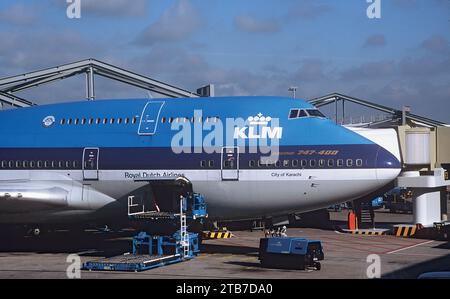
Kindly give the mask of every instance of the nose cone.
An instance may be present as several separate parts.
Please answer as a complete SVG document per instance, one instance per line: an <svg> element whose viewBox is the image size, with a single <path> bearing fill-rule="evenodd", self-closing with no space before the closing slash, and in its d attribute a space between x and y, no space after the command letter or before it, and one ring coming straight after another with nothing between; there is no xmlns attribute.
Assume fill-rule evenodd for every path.
<svg viewBox="0 0 450 299"><path fill-rule="evenodd" d="M397 178L401 171L401 163L399 159L390 152L384 148L380 146L377 156L377 179L381 182L388 182L393 180Z"/></svg>

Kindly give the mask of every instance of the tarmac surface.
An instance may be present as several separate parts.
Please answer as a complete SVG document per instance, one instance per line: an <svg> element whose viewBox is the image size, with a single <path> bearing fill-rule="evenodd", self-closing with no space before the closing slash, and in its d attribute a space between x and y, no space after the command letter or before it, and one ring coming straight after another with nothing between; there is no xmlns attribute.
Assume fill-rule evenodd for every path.
<svg viewBox="0 0 450 299"><path fill-rule="evenodd" d="M450 243L443 241L401 238L392 236L363 236L340 233L332 229L304 228L289 228L288 235L321 240L324 247L325 259L322 263L322 271L268 269L261 267L258 258L259 239L265 236L262 231L234 231L235 238L227 240L209 240L203 242L201 255L192 260L139 273L101 272L81 271L81 279L98 278L102 279L115 278L134 279L138 278L149 279L153 278L172 279L294 279L324 278L339 279L365 279L370 271L374 256L381 261L381 278L417 278L421 273L433 271L450 271ZM67 270L70 265L67 260L69 254L78 254L84 262L122 254L131 250L131 237L135 232L128 231L120 233L87 232L77 235L66 232L58 232L38 237L3 238L0 244L0 278L67 278ZM377 216L381 226L393 223L407 222L412 216L408 214L391 214L386 211L378 211ZM342 224L347 212L331 212L332 225Z"/></svg>

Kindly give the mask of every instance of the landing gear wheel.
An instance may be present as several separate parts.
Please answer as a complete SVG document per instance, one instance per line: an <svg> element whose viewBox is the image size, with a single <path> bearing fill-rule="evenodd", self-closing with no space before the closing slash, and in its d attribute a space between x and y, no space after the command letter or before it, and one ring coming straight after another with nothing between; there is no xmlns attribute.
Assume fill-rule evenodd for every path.
<svg viewBox="0 0 450 299"><path fill-rule="evenodd" d="M315 266L316 270L319 271L321 270L321 263L320 262L316 262L314 266Z"/></svg>

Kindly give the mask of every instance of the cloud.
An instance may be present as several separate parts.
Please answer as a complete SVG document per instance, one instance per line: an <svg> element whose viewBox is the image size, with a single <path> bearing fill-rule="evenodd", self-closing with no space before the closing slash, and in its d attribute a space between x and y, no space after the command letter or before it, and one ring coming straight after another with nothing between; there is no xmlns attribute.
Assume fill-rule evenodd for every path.
<svg viewBox="0 0 450 299"><path fill-rule="evenodd" d="M318 1L314 0L305 0L298 3L291 7L286 17L291 20L310 20L315 19L331 11L332 11L332 7L328 4Z"/></svg>
<svg viewBox="0 0 450 299"><path fill-rule="evenodd" d="M450 58L448 57L442 59L438 57L432 56L426 56L418 58L406 58L402 59L399 63L399 69L402 75L415 76L423 77L443 75L449 74L450 64Z"/></svg>
<svg viewBox="0 0 450 299"><path fill-rule="evenodd" d="M425 40L421 43L421 47L431 52L443 54L448 54L450 50L449 44L448 40L444 37L443 36L435 35Z"/></svg>
<svg viewBox="0 0 450 299"><path fill-rule="evenodd" d="M165 11L157 21L146 28L140 35L137 40L137 44L148 45L153 45L159 43L168 43L180 41L191 35L199 29L202 23L200 14L194 6L187 0L178 0L175 4Z"/></svg>
<svg viewBox="0 0 450 299"><path fill-rule="evenodd" d="M382 78L393 75L396 70L396 66L394 61L379 61L373 62L365 63L361 65L349 68L341 72L341 79L347 81L353 81L369 79L377 79Z"/></svg>
<svg viewBox="0 0 450 299"><path fill-rule="evenodd" d="M296 70L292 76L295 81L301 81L299 82L310 81L315 81L320 80L325 78L324 67L324 63L322 60L314 59L306 59L302 61L301 66Z"/></svg>
<svg viewBox="0 0 450 299"><path fill-rule="evenodd" d="M384 35L382 34L376 34L369 36L366 40L363 47L382 47L386 45L386 40Z"/></svg>
<svg viewBox="0 0 450 299"><path fill-rule="evenodd" d="M91 15L103 17L137 17L146 15L148 7L148 0L133 0L132 3L128 0L81 0L81 13L82 17L85 15ZM63 9L67 9L68 5L67 1L56 0L52 0L52 3Z"/></svg>
<svg viewBox="0 0 450 299"><path fill-rule="evenodd" d="M248 15L242 15L234 17L234 24L237 29L244 32L251 33L274 33L280 31L280 27L279 23L275 20L260 20Z"/></svg>
<svg viewBox="0 0 450 299"><path fill-rule="evenodd" d="M8 7L0 12L0 22L2 22L17 25L30 25L37 20L37 12L38 8L34 5L27 5L20 3L18 3Z"/></svg>

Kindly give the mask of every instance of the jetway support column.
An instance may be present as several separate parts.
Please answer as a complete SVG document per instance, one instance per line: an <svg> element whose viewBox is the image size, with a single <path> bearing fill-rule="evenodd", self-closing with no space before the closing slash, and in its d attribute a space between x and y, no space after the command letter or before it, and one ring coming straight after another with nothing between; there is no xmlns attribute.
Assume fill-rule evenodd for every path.
<svg viewBox="0 0 450 299"><path fill-rule="evenodd" d="M447 221L447 201L444 190L450 185L450 180L446 180L445 170L441 168L438 168L434 170L432 175L420 175L419 171L404 172L402 175L397 178L397 186L403 188L407 188L413 191L413 204L414 224L420 224L426 227L431 227L436 223Z"/></svg>
<svg viewBox="0 0 450 299"><path fill-rule="evenodd" d="M441 201L441 220L444 222L448 221L448 206L447 208L448 196L447 187L445 187L441 189L440 197Z"/></svg>
<svg viewBox="0 0 450 299"><path fill-rule="evenodd" d="M411 188L413 192L413 204L414 224L421 224L425 226L429 226L437 222L441 222L441 193L439 188Z"/></svg>

